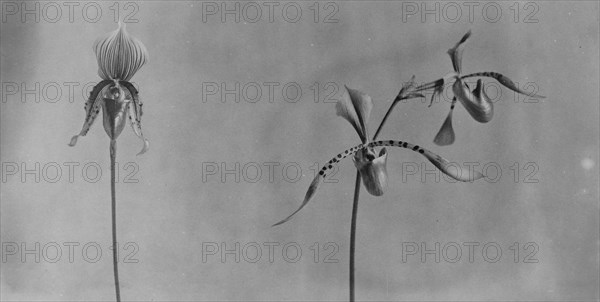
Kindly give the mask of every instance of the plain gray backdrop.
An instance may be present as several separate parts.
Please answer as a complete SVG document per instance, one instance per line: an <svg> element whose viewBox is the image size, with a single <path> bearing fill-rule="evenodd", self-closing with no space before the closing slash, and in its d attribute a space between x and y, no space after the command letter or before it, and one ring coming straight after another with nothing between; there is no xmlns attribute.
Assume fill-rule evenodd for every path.
<svg viewBox="0 0 600 302"><path fill-rule="evenodd" d="M323 184L313 201L286 225L269 227L298 207L314 175L315 163L321 165L340 152L361 142L349 123L335 115L334 101L342 96L344 84L369 94L375 104L368 125L372 134L402 84L414 74L418 83L436 79L453 70L447 52L468 30L474 32L464 47L463 72L497 71L548 98L533 101L484 78L495 106L495 117L487 124L476 123L459 104L454 112L455 144L441 148L432 142L450 107L447 97L427 107L429 99L416 99L397 105L380 137L417 143L456 163L474 162L487 169L491 179L468 183L453 183L420 173L425 158L404 149L389 149L388 164L389 186L382 197L372 197L363 188L359 207L356 259L356 295L359 300L594 300L599 298L599 207L598 203L599 77L598 2L588 1L494 2L493 7L477 1L471 18L466 3L425 2L429 10L439 4L439 11L421 16L422 2L366 1L334 2L275 2L272 21L266 3L214 2L218 8L240 6L240 23L231 15L202 15L214 4L181 1L95 2L102 13L95 19L94 8L81 3L73 7L73 20L64 2L31 2L29 8L39 3L39 21L3 5L0 53L2 86L1 125L2 188L1 193L2 260L0 297L4 300L114 300L114 289L111 260L109 143L100 118L74 149L66 145L79 130L84 118L84 96L99 79L92 46L95 39L117 28L114 15L126 20L128 33L145 43L151 59L133 78L144 102L143 130L151 145L148 154L136 156L142 144L128 126L119 138L117 208L122 300L201 301L295 300L338 301L347 300L349 230L355 170L350 159L341 164L334 182ZM413 243L431 250L439 243L439 264L431 254L406 255L406 247ZM232 90L238 82L240 94L222 94L221 84ZM470 262L467 243L477 244ZM262 9L261 19L253 23L257 6ZM70 241L75 244L72 262L68 257ZM95 263L94 245L103 251ZM455 264L456 246L461 247L461 257ZM419 12L406 18L414 3ZM303 12L293 24L297 6ZM206 251L217 246L219 250L214 256ZM221 256L221 248L235 251ZM22 256L22 247L34 251ZM57 17L55 4L63 10ZM219 93L209 93L217 85Z"/></svg>

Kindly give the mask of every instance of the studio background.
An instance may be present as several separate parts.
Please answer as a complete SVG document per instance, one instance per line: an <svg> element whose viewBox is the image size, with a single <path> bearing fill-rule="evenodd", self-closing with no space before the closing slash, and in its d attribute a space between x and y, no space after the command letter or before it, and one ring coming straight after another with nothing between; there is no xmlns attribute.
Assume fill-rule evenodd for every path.
<svg viewBox="0 0 600 302"><path fill-rule="evenodd" d="M119 182L117 188L118 242L133 242L136 263L120 263L121 294L124 300L191 301L273 301L288 300L343 301L347 299L349 232L355 169L350 159L341 164L334 183L323 183L314 200L286 225L270 227L298 207L313 177L315 166L361 141L348 122L336 116L334 103L324 98L340 99L345 85L371 95L374 104L369 126L372 134L400 87L414 74L418 83L434 80L453 70L447 52L469 29L473 31L463 54L463 72L497 71L520 83L532 82L546 98L531 102L503 87L495 103L495 116L489 124L477 124L460 104L454 112L455 144L441 148L432 142L450 107L447 98L427 107L430 98L398 104L379 138L415 142L455 162L495 163L502 171L496 182L453 183L427 175L408 175L408 165L426 162L419 154L396 148L388 150L389 185L384 196L376 198L362 190L358 216L356 263L356 294L358 300L591 300L599 298L598 228L599 59L598 2L545 2L497 2L503 15L496 23L485 19L479 4L470 23L467 6L459 2L463 15L456 23L448 22L449 15L403 17L403 2L386 1L319 2L316 23L314 2L295 2L303 11L296 24L283 19L281 9L287 2L280 2L270 23L265 4L258 1L264 16L256 23L213 15L204 16L202 2L137 1L134 6L119 5L121 20L128 14L139 22L127 24L128 33L145 43L151 59L133 78L145 105L142 126L151 146L147 154L136 156L142 144L127 125L118 141ZM1 184L2 300L98 301L114 299L110 228L109 141L103 129L101 116L74 148L66 146L72 135L79 133L84 117L84 85L100 81L92 46L95 39L116 28L114 2L98 2L103 15L95 24L82 19L82 2L70 23L65 5L59 22L20 20L20 15L6 15L1 24L1 153L4 179ZM454 242L462 247L462 257L455 263L427 255L423 264L420 253L403 258L403 242L425 243L428 249ZM242 95L207 94L207 87L234 89L235 83L260 86L262 95L255 103L245 100ZM52 241L62 247L62 257L55 263L20 253L22 243L31 250L38 242L41 249ZM495 264L481 257L482 246L493 241L503 249ZM99 261L92 263L82 257L83 245L95 242L103 249ZM281 255L286 243L301 248L302 255L295 263ZM99 166L102 174L95 183L81 175L85 164ZM240 244L238 256L205 253L208 246L224 247L231 249ZM290 87L287 100L281 95L285 85L300 86L302 94L294 103L295 91ZM523 263L533 248L523 249L528 242L536 243L535 263ZM78 243L72 264L68 258L68 242ZM465 242L478 242L472 263ZM12 256L3 248L15 242L20 252ZM35 96L21 91L23 82L27 89L41 85ZM54 101L54 89L43 87L56 83L62 95ZM254 263L243 256L254 257L258 245L263 256ZM52 162L60 166L62 175L54 182L55 171ZM536 7L535 23L523 22ZM20 168L33 169L39 162L39 171L26 175ZM336 7L334 23L323 22ZM517 264L511 245L520 244ZM134 250L121 247L121 260ZM271 262L268 255L270 243L276 244ZM69 163L75 163L72 182L69 178ZM237 162L240 170L227 175L222 168L234 170ZM13 175L7 169L15 164L20 170ZM93 166L85 176L95 178ZM269 85L273 85L273 98L269 100ZM15 83L20 91L8 93ZM288 258L296 258L291 247ZM218 167L214 175L206 171Z"/></svg>

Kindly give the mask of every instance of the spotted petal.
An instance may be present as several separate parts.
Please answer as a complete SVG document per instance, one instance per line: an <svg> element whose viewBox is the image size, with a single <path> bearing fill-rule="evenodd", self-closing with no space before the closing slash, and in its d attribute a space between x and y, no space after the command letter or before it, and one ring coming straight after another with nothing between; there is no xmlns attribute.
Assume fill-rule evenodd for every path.
<svg viewBox="0 0 600 302"><path fill-rule="evenodd" d="M134 74L147 62L148 54L144 45L138 40L130 36L125 29L125 24L119 22L119 28L96 41L94 45L94 49L96 54L99 68L98 73L101 78L105 79L116 79L125 81L129 81Z"/></svg>
<svg viewBox="0 0 600 302"><path fill-rule="evenodd" d="M545 98L545 96L539 95L521 90L512 80L505 76L499 73L495 72L480 72L462 76L461 79L473 77L490 77L496 80L503 85L508 88L516 92L530 97Z"/></svg>
<svg viewBox="0 0 600 302"><path fill-rule="evenodd" d="M351 123L357 132L363 143L368 141L367 123L369 118L372 107L372 102L371 97L361 91L352 89L346 86L347 93L336 103L336 113Z"/></svg>
<svg viewBox="0 0 600 302"><path fill-rule="evenodd" d="M120 84L125 88L126 98L131 100L128 110L128 115L130 123L135 134L143 141L144 145L141 151L136 155L140 155L146 152L149 148L149 141L146 139L144 137L141 126L142 108L142 103L139 97L139 94L136 88L129 82L124 81L120 81Z"/></svg>
<svg viewBox="0 0 600 302"><path fill-rule="evenodd" d="M462 44L470 37L471 33L470 29L455 46L447 51L451 58L453 66L455 72L460 73L461 73L462 59L462 54L464 49Z"/></svg>
<svg viewBox="0 0 600 302"><path fill-rule="evenodd" d="M391 140L377 141L358 145L344 151L333 158L318 173L311 183L303 201L299 208L286 218L272 226L276 226L284 223L288 221L305 206L314 196L322 179L340 162L347 157L354 155L365 148L382 147L387 146L405 148L419 153L425 157L439 169L444 173L456 180L464 182L469 182L485 177L482 173L468 169L464 169L457 165L450 163L449 161L434 153L417 145L406 142ZM385 156L385 151L379 156ZM383 161L385 162L385 157L383 157Z"/></svg>
<svg viewBox="0 0 600 302"><path fill-rule="evenodd" d="M90 93L90 95L85 105L86 116L81 130L79 134L72 137L69 146L75 146L79 137L86 135L93 124L96 118L99 113L103 101L102 96L107 89L109 85L114 82L107 80L103 80L95 86Z"/></svg>

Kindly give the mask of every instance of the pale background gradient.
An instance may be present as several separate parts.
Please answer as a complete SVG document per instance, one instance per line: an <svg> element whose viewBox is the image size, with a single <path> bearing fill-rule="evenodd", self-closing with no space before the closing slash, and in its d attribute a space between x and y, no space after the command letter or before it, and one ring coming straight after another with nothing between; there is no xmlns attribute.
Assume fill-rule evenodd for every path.
<svg viewBox="0 0 600 302"><path fill-rule="evenodd" d="M146 301L280 300L343 301L347 299L349 227L355 171L350 160L341 164L336 183L323 184L314 201L289 222L273 229L269 226L297 208L314 174L309 168L360 142L350 124L335 115L334 103L315 102L311 85L332 82L364 91L373 97L374 107L369 125L372 134L401 84L415 74L419 82L433 80L452 70L446 51L470 28L474 33L466 44L463 61L464 72L498 71L521 83L532 81L547 98L536 103L515 102L513 93L503 87L492 122L479 125L459 104L453 116L457 139L453 146L439 147L431 143L449 108L447 101L430 107L418 100L399 105L379 138L412 141L456 162L498 163L503 173L498 182L452 183L410 176L402 183L402 162L422 164L420 155L400 149L390 150L388 161L389 185L384 197L375 198L362 191L358 219L356 281L356 299L385 301L422 300L595 300L599 298L599 177L599 18L598 1L535 2L537 23L522 22L533 8L519 2L518 23L514 19L515 2L497 2L503 14L496 24L484 20L479 2L472 24L465 15L456 23L430 16L423 23L419 14L402 21L402 2L384 1L336 2L338 24L314 23L311 2L295 2L304 10L300 21L292 24L282 19L280 1L272 24L264 14L258 23L221 22L218 16L211 16L203 23L201 2L138 1L137 22L128 24L128 32L145 43L151 59L133 78L145 103L142 127L152 146L146 155L135 157L142 145L128 126L119 139L118 162L136 162L138 183L118 183L117 190L119 242L136 242L138 263L120 264L122 299ZM7 254L1 270L1 300L109 301L114 299L110 243L109 143L99 118L87 136L72 149L66 144L80 129L84 116L81 86L99 80L92 44L96 38L116 28L110 2L97 2L105 14L95 24L81 19L81 2L70 24L65 5L60 22L20 22L18 14L1 23L1 83L59 84L63 95L57 102L20 100L21 93L6 96L1 105L1 163L54 164L62 166L62 176L56 183L10 174L1 185L1 241L28 244L79 242L73 263L68 263L66 246L57 264ZM464 246L461 261L435 263L430 254L423 264L417 255L402 263L402 242L433 243L479 242L473 263L469 263ZM215 95L202 102L202 83L279 83L272 103L264 95L257 103L229 99L222 104ZM202 242L260 244L264 255L257 263L235 262L231 254L222 263L218 254L202 261ZM255 183L212 175L202 178L202 162L226 163L229 168L254 162L263 167L261 178ZM104 249L100 262L88 263L81 257L81 247L95 241ZM498 242L503 253L499 262L487 263L480 254L483 243ZM292 105L281 98L281 87L286 83L298 83L302 89L302 98ZM104 171L97 183L86 182L80 174L83 164L97 162ZM281 257L281 246L294 241L302 248L302 258L294 264ZM285 163L298 163L304 176L294 183L281 177ZM336 243L338 263L323 263L326 242ZM538 263L523 263L527 242L536 242ZM535 162L537 183L524 183L527 162ZM266 242L279 242L272 264L268 259ZM69 102L67 82L77 82L75 102ZM514 263L510 245L520 243L520 262ZM78 162L72 184L68 180L68 162ZM279 162L271 183L265 163ZM320 261L314 263L312 245L320 243ZM519 182L514 183L512 165L520 163ZM332 10L320 2L321 20ZM469 11L461 2L457 2L465 14Z"/></svg>

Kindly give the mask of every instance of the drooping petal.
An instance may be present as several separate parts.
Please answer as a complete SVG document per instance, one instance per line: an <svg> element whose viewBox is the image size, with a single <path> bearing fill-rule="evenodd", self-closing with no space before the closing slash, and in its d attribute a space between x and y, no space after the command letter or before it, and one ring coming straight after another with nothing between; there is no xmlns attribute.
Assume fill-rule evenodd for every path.
<svg viewBox="0 0 600 302"><path fill-rule="evenodd" d="M306 205L312 198L316 192L321 182L322 177L318 174L312 181L306 194L303 202L297 210L284 219L272 225L272 227L275 226L282 224L288 221Z"/></svg>
<svg viewBox="0 0 600 302"><path fill-rule="evenodd" d="M364 186L371 195L380 196L384 194L384 191L387 186L387 173L386 169L387 157L387 153L386 148L382 148L378 156L376 157L373 148L363 148L358 151L354 157L354 163L362 178Z"/></svg>
<svg viewBox="0 0 600 302"><path fill-rule="evenodd" d="M462 61L462 54L464 49L462 45L470 36L471 35L471 31L469 30L455 46L447 51L451 58L454 70L456 72L460 74L461 73Z"/></svg>
<svg viewBox="0 0 600 302"><path fill-rule="evenodd" d="M330 160L319 172L315 177L311 183L303 201L299 208L287 217L281 221L272 225L272 226L276 226L284 223L288 221L306 205L314 196L320 184L322 179L326 177L328 172L342 160L349 156L352 156L361 148L365 146L362 144L346 150Z"/></svg>
<svg viewBox="0 0 600 302"><path fill-rule="evenodd" d="M444 173L449 176L456 180L463 182L471 182L475 180L483 178L484 176L483 174L477 171L472 171L469 169L465 169L461 167L457 164L452 164L447 160L438 155L426 150L423 154L430 162Z"/></svg>
<svg viewBox="0 0 600 302"><path fill-rule="evenodd" d="M103 102L102 95L107 88L108 90L108 85L114 82L108 80L103 80L95 86L90 93L90 95L85 105L86 116L81 130L79 134L72 137L68 145L72 147L76 145L77 141L80 136L85 136L94 122L97 115L98 115Z"/></svg>
<svg viewBox="0 0 600 302"><path fill-rule="evenodd" d="M419 153L425 157L439 169L444 173L456 180L464 182L470 182L484 177L484 175L477 171L462 168L458 165L453 164L440 156L422 147L407 142L391 140L384 141L378 141L367 144L370 147L383 146L398 147L405 148Z"/></svg>
<svg viewBox="0 0 600 302"><path fill-rule="evenodd" d="M358 145L348 149L340 153L329 161L318 173L311 183L303 201L299 208L286 218L273 225L274 226L282 224L288 221L306 205L314 196L322 179L324 179L329 171L346 157L353 156L360 150L364 148L382 147L387 146L405 148L419 153L425 157L444 173L456 180L464 182L469 182L485 177L481 172L464 169L457 165L452 164L440 156L428 150L406 142L391 140L384 141L377 141ZM385 156L386 152L379 154Z"/></svg>
<svg viewBox="0 0 600 302"><path fill-rule="evenodd" d="M127 99L131 100L128 109L128 117L133 130L136 135L143 141L144 145L141 151L136 155L140 155L146 152L149 148L149 140L145 139L143 134L141 125L142 109L142 103L139 97L139 94L136 88L129 82L124 81L120 81L124 88L126 95Z"/></svg>
<svg viewBox="0 0 600 302"><path fill-rule="evenodd" d="M455 135L452 124L452 116L456 101L456 97L454 97L452 101L450 110L443 124L434 139L434 143L440 146L444 146L453 144L455 140Z"/></svg>
<svg viewBox="0 0 600 302"><path fill-rule="evenodd" d="M512 80L505 76L499 73L495 72L480 72L462 76L461 79L473 77L490 77L496 80L503 85L508 88L518 93L532 97L541 98L545 98L545 96L540 95L533 93L527 92L520 89L518 87Z"/></svg>
<svg viewBox="0 0 600 302"><path fill-rule="evenodd" d="M119 22L119 29L109 33L95 42L94 48L97 58L99 69L97 74L104 79L113 79L129 81L134 74L148 61L148 54L144 45L138 40L127 33L125 29L125 24Z"/></svg>
<svg viewBox="0 0 600 302"><path fill-rule="evenodd" d="M453 91L456 97L475 120L481 123L487 123L493 116L493 105L483 90L483 87L479 79L476 89L472 92L469 89L468 85L459 79L453 84Z"/></svg>
<svg viewBox="0 0 600 302"><path fill-rule="evenodd" d="M357 132L363 143L368 141L368 137L367 124L372 106L372 101L370 96L358 90L351 89L346 86L347 93L336 103L336 114L350 122Z"/></svg>

